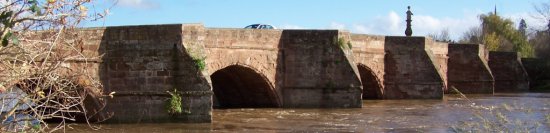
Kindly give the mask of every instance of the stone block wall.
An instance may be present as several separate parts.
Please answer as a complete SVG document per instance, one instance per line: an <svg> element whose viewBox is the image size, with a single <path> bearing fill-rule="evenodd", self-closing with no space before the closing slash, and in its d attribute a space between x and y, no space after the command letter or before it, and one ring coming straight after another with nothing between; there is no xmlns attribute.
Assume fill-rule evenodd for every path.
<svg viewBox="0 0 550 133"><path fill-rule="evenodd" d="M468 94L493 94L494 88L494 80L486 59L488 53L484 51L486 51L484 45L472 44L449 44L449 48L448 81L448 88L451 89L453 87L459 90L460 92Z"/></svg>
<svg viewBox="0 0 550 133"><path fill-rule="evenodd" d="M361 96L361 83L357 75L352 62L346 56L344 48L338 45L339 32L336 30L284 30L281 39L282 46L280 48L282 51L284 78L283 93L284 107L328 108L337 107L362 107Z"/></svg>
<svg viewBox="0 0 550 133"><path fill-rule="evenodd" d="M517 52L500 52L490 51L489 56L489 66L491 70L494 77L495 83L495 87L494 92L513 92L528 91L529 87L529 78L527 73L522 65L521 58Z"/></svg>
<svg viewBox="0 0 550 133"><path fill-rule="evenodd" d="M333 108L362 107L361 101L364 84L358 65L369 76L368 80L381 90L380 98L391 99L441 99L448 80L450 85L463 86L457 88L490 88L489 81L490 74L485 61L488 57L483 48L469 45L457 46L438 42L422 37L389 37L355 34L334 30L270 30L205 28L202 24L176 24L168 25L128 26L84 29L80 31L83 36L81 51L88 57L103 55L99 58L92 60L90 64L74 63L69 65L78 68L83 67L92 68L89 73L98 77L104 86L104 93L116 92L115 97L109 100L105 110L114 113L114 117L108 122L122 123L175 121L180 122L210 122L213 102L212 80L210 76L219 71L232 66L239 66L227 71L234 74L225 77L246 77L248 88L273 89L268 91L256 91L274 93L277 107L298 108ZM188 113L172 115L167 113L165 106L170 96L167 92L176 89L183 97L183 109ZM517 56L493 54L494 58L492 64L519 64ZM508 73L513 70L517 75L504 75L503 77L522 77L521 71L517 65L512 68L493 66L489 63L492 70ZM513 85L524 86L523 80L518 78L512 79L501 78L501 81L514 81ZM246 93L257 96L263 96L252 91ZM234 90L232 94L243 93ZM249 81L255 77L260 80ZM200 69L202 63L205 69ZM231 82L222 78L220 80Z"/></svg>
<svg viewBox="0 0 550 133"><path fill-rule="evenodd" d="M383 77L384 75L384 68L385 62L384 64L385 47L384 49L385 37L383 36L370 35L356 34L351 34L351 43L353 47L354 62L357 64L362 64L370 68L375 74L382 84L384 81Z"/></svg>
<svg viewBox="0 0 550 133"><path fill-rule="evenodd" d="M170 121L185 122L209 122L211 119L211 91L206 79L200 75L200 71L191 57L184 48L182 43L183 25L179 24L171 25L131 26L101 28L88 31L93 32L102 31L104 35L99 38L90 38L90 42L99 42L99 54L103 55L101 59L100 71L99 75L104 86L104 93L116 92L114 98L108 100L105 111L115 114L106 122L121 123L152 122L166 122ZM182 103L183 108L188 114L169 114L166 108L167 102L171 96L165 91L172 91L177 89L183 97Z"/></svg>
<svg viewBox="0 0 550 133"><path fill-rule="evenodd" d="M365 72L359 71L359 73L363 73L361 78L363 86L363 99L379 99L383 98L384 86L383 87L384 79L384 67L385 65L384 60L385 52L384 50L385 36L381 36L358 34L351 34L351 41L355 65L361 67L363 66L366 67ZM374 75L374 78L369 76Z"/></svg>
<svg viewBox="0 0 550 133"><path fill-rule="evenodd" d="M385 40L385 49L386 53L385 60L385 70L384 83L385 89L384 98L389 99L441 99L443 96L443 90L445 87L444 80L437 65L437 59L430 50L430 45L426 44L428 40L423 37L394 37L388 36Z"/></svg>
<svg viewBox="0 0 550 133"><path fill-rule="evenodd" d="M281 97L281 93L282 79L282 73L278 72L280 58L281 54L279 50L282 31L280 30L262 30L240 29L207 28L204 37L204 43L207 55L206 61L208 74L212 74L219 70L232 65L240 65L252 68L260 73L268 79L270 84L275 87L278 97Z"/></svg>

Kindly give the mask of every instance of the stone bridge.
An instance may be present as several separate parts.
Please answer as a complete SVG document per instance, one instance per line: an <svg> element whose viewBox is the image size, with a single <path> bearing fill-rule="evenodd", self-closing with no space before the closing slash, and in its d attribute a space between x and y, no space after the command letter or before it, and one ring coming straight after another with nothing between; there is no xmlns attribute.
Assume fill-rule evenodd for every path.
<svg viewBox="0 0 550 133"><path fill-rule="evenodd" d="M361 108L363 99L442 99L447 88L456 88L465 93L491 93L498 91L500 81L515 85L520 88L508 88L504 86L502 90L526 90L527 80L526 74L516 53L500 53L495 55L495 62L489 61L489 53L481 44L451 44L436 42L426 37L407 37L364 35L335 30L265 30L206 28L199 24L175 24L167 25L129 26L81 29L79 38L83 40L82 50L85 55L92 56L102 55L90 69L103 84L105 93L116 92L115 97L109 100L104 112L115 113L109 122L153 122L168 121L191 122L210 122L213 108ZM165 107L170 96L166 91L178 90L183 97L182 107L186 114L168 114ZM511 63L515 65L507 67L501 67ZM514 74L497 74L514 72ZM492 71L493 67L498 70Z"/></svg>

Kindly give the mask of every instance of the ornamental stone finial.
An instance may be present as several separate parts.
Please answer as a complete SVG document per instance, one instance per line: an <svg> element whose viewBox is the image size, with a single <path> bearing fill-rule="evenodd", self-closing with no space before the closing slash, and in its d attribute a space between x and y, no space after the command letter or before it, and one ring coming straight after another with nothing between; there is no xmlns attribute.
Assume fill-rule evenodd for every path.
<svg viewBox="0 0 550 133"><path fill-rule="evenodd" d="M406 11L407 17L407 21L406 19L407 25L406 30L405 32L406 36L412 36L412 32L411 25L412 20L411 18L413 14L410 10L410 6L407 7L408 9L407 13Z"/></svg>

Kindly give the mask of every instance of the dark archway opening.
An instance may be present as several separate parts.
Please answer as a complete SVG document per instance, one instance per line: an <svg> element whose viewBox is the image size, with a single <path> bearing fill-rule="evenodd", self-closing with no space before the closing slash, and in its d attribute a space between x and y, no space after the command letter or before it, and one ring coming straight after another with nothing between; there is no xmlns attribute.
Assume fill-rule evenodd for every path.
<svg viewBox="0 0 550 133"><path fill-rule="evenodd" d="M382 99L383 91L381 86L375 74L371 69L364 65L358 65L358 69L363 88L363 96L362 94L363 99Z"/></svg>
<svg viewBox="0 0 550 133"><path fill-rule="evenodd" d="M272 86L264 76L251 69L247 67L236 65L232 65L217 71L212 74L211 77L214 94L214 108L269 108L280 107L280 104L276 94L277 94Z"/></svg>

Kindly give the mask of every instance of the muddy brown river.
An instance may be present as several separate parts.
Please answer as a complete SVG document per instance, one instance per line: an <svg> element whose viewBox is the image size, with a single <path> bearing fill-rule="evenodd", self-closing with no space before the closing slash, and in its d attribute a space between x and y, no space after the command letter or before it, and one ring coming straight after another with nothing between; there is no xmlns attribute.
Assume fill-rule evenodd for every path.
<svg viewBox="0 0 550 133"><path fill-rule="evenodd" d="M349 109L273 109L269 108L249 109L214 109L212 123L198 124L167 123L161 124L101 124L101 130L93 130L81 124L71 125L67 132L94 132L117 133L152 132L162 133L177 132L280 132L445 132L466 131L483 132L488 130L511 131L523 132L527 131L536 132L550 132L550 93L515 93L513 94L478 95L468 95L468 99L455 95L446 95L443 100L363 100L363 108Z"/></svg>

